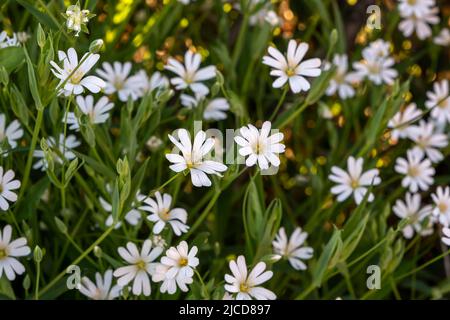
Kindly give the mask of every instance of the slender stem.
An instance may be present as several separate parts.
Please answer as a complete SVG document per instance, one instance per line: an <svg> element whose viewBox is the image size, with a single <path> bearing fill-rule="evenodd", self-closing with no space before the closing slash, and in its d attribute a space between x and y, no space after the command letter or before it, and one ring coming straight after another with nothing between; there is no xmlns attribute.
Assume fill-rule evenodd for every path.
<svg viewBox="0 0 450 320"><path fill-rule="evenodd" d="M390 277L390 282L394 295L397 301L398 300L402 300L401 296L398 290L395 282L393 278L394 277Z"/></svg>
<svg viewBox="0 0 450 320"><path fill-rule="evenodd" d="M219 197L221 193L220 191L216 191L216 192L210 201L208 205L204 210L196 221L186 234L179 241L187 239L203 222L210 212L210 211L215 204Z"/></svg>
<svg viewBox="0 0 450 320"><path fill-rule="evenodd" d="M152 190L149 194L149 197L154 195L157 192L161 190L169 184L183 174L180 172L173 176L163 184L157 188Z"/></svg>
<svg viewBox="0 0 450 320"><path fill-rule="evenodd" d="M92 243L90 247L81 254L78 258L73 261L70 265L76 265L80 263L90 252L94 250L94 248L100 244L114 229L115 225L113 225L107 229L94 243ZM39 292L40 296L46 292L58 282L66 273L66 269L59 274L45 287Z"/></svg>
<svg viewBox="0 0 450 320"><path fill-rule="evenodd" d="M282 95L277 105L269 119L269 121L273 121L284 101L286 97L287 93L289 89L289 87L290 86L286 85L283 90Z"/></svg>
<svg viewBox="0 0 450 320"><path fill-rule="evenodd" d="M39 298L39 291L40 275L41 272L40 267L40 262L35 263L37 264L37 274L36 279L35 296L35 300L38 300Z"/></svg>
<svg viewBox="0 0 450 320"><path fill-rule="evenodd" d="M13 222L13 223L15 226L17 230L21 235L22 233L21 229L15 217L14 213L10 210L8 210L9 213Z"/></svg>
<svg viewBox="0 0 450 320"><path fill-rule="evenodd" d="M38 113L35 126L34 129L30 147L29 151L23 179L19 195L19 197L17 198L21 199L25 191L29 181L29 178L31 170L33 158L33 156L36 146L39 133L42 123L44 110L42 109L38 109Z"/></svg>
<svg viewBox="0 0 450 320"><path fill-rule="evenodd" d="M304 101L297 110L290 115L289 116L289 117L280 124L278 126L279 129L281 129L292 121L304 111L309 105L307 102L308 101Z"/></svg>
<svg viewBox="0 0 450 320"><path fill-rule="evenodd" d="M419 271L436 262L448 255L450 254L450 250L448 250L440 255L425 263L409 272L403 274L395 278L395 280L400 280L413 274Z"/></svg>
<svg viewBox="0 0 450 320"><path fill-rule="evenodd" d="M243 48L245 37L246 32L248 27L249 15L247 11L245 11L244 14L239 33L233 53L232 58L232 63L234 70L235 68L238 60Z"/></svg>
<svg viewBox="0 0 450 320"><path fill-rule="evenodd" d="M64 131L63 148L63 152L62 173L61 179L62 183L62 186L60 190L61 192L62 205L62 209L65 210L66 208L66 202L65 191L66 187L65 176L65 167L66 157L65 159L66 151L66 147L67 129L67 125L68 115L72 98L72 96L71 95L67 102L65 112L64 125L63 123L64 127L63 133Z"/></svg>
<svg viewBox="0 0 450 320"><path fill-rule="evenodd" d="M201 276L197 270L198 269L194 269L195 274L196 274L200 281L201 285L206 297L205 297L208 301L210 298L209 293L205 284L202 277Z"/></svg>

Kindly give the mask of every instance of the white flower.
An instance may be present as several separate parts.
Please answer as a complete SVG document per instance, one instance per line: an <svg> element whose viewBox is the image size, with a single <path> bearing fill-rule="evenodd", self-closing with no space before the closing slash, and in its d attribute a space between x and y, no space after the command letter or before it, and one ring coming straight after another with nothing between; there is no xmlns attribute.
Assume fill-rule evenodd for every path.
<svg viewBox="0 0 450 320"><path fill-rule="evenodd" d="M293 268L297 270L306 270L307 268L306 264L301 260L307 260L313 257L313 248L304 246L304 243L308 236L308 233L302 232L302 228L296 227L289 240L286 234L284 227L279 229L279 230L274 241L272 242L275 253L280 255L287 259Z"/></svg>
<svg viewBox="0 0 450 320"><path fill-rule="evenodd" d="M294 93L298 93L302 91L308 91L310 88L310 84L304 77L318 77L321 73L321 60L317 58L309 59L302 62L305 55L309 48L308 43L301 43L297 45L296 40L290 40L288 46L286 57L278 50L273 47L269 47L268 50L269 55L263 57L263 63L273 68L269 75L277 77L273 84L273 88L280 88L288 82L291 89Z"/></svg>
<svg viewBox="0 0 450 320"><path fill-rule="evenodd" d="M217 121L226 119L227 117L226 111L230 110L230 106L228 102L225 98L215 98L208 102L206 106L203 114L203 118L206 120L215 120Z"/></svg>
<svg viewBox="0 0 450 320"><path fill-rule="evenodd" d="M401 15L406 16L410 16L414 15L418 17L420 17L427 13L430 8L431 7L435 5L435 0L399 0L398 9Z"/></svg>
<svg viewBox="0 0 450 320"><path fill-rule="evenodd" d="M269 3L266 4L268 5L265 5L255 13L251 15L249 19L249 23L251 26L260 25L260 26L266 23L273 27L280 25L281 21L282 21L280 17L278 16L276 12L270 9L271 7Z"/></svg>
<svg viewBox="0 0 450 320"><path fill-rule="evenodd" d="M16 148L17 146L17 141L23 136L24 132L20 125L20 124L18 120L13 120L6 128L6 123L5 114L1 113L0 116L0 145L3 141L7 140L11 148Z"/></svg>
<svg viewBox="0 0 450 320"><path fill-rule="evenodd" d="M0 49L2 48L18 46L20 45L20 42L18 41L17 34L15 33L13 33L12 37L9 37L6 31L2 31L0 34Z"/></svg>
<svg viewBox="0 0 450 320"><path fill-rule="evenodd" d="M354 159L356 158L350 156L347 161L347 172L337 166L333 166L331 169L332 174L329 175L329 179L338 184L331 189L331 193L338 195L337 201L341 202L345 200L353 194L356 204L360 204L366 195L369 186L377 185L381 183L378 169L372 169L363 173L363 158ZM369 193L367 201L371 203L374 199L373 193Z"/></svg>
<svg viewBox="0 0 450 320"><path fill-rule="evenodd" d="M217 120L217 121L226 119L227 117L226 111L230 110L230 106L228 102L225 98L216 98L207 102L205 109L204 107L203 118L206 120ZM195 97L185 94L180 95L182 105L189 109L197 108L202 101L204 100L204 96L198 95L198 93Z"/></svg>
<svg viewBox="0 0 450 320"><path fill-rule="evenodd" d="M437 219L442 226L448 227L450 223L450 189L448 186L444 188L439 186L436 191L436 192L431 195L435 206L432 213Z"/></svg>
<svg viewBox="0 0 450 320"><path fill-rule="evenodd" d="M219 162L210 160L205 160L204 158L212 149L214 145L214 139L210 138L207 139L205 131L199 131L194 138L194 142L192 145L189 133L186 129L180 129L177 131L179 140L170 135L169 138L175 146L179 149L178 153L174 153L166 154L167 160L174 164L170 165L170 169L176 172L181 172L187 169L190 171L192 183L195 187L207 186L211 186L212 183L207 174L212 174L220 176L219 172L223 172L227 170L227 167L223 164ZM180 151L182 155L179 154Z"/></svg>
<svg viewBox="0 0 450 320"><path fill-rule="evenodd" d="M146 218L150 221L155 222L152 232L155 234L159 234L163 230L167 223L170 225L175 235L179 236L183 233L187 232L189 228L186 224L187 218L187 213L185 209L179 208L175 208L171 209L172 198L169 194L165 194L161 195L160 192L155 192L156 201L151 198L146 198L142 201L146 204L138 209L153 213Z"/></svg>
<svg viewBox="0 0 450 320"><path fill-rule="evenodd" d="M240 146L239 153L242 156L247 157L246 161L246 165L250 167L255 165L257 163L260 168L264 170L269 168L269 163L276 167L280 166L280 160L278 154L284 153L285 149L284 144L280 143L284 137L283 133L278 132L268 136L271 132L271 122L265 121L260 130L250 124L241 128L240 131L240 136L236 136L234 139L236 143Z"/></svg>
<svg viewBox="0 0 450 320"><path fill-rule="evenodd" d="M17 32L17 38L19 42L23 44L26 43L31 36L26 32Z"/></svg>
<svg viewBox="0 0 450 320"><path fill-rule="evenodd" d="M389 55L390 51L391 43L382 39L378 39L368 44L368 46L364 48L362 52L363 56L372 57L374 57L371 59L378 59L387 58Z"/></svg>
<svg viewBox="0 0 450 320"><path fill-rule="evenodd" d="M125 219L130 225L135 226L138 224L141 218L141 213L136 209L132 209L125 215ZM103 209L107 212L112 212L112 205L105 200L104 198L100 197L99 196L99 201ZM113 224L114 220L112 214L110 214L107 218L105 222L105 226L109 227ZM121 222L119 222L115 225L115 229L117 229L121 226Z"/></svg>
<svg viewBox="0 0 450 320"><path fill-rule="evenodd" d="M431 161L431 162L436 163L442 161L444 158L443 154L437 149L445 148L448 144L448 140L447 135L440 133L436 132L434 124L431 122L426 123L423 119L419 124L419 126L411 126L410 136L411 140L415 142L415 146L412 150L421 157L427 156Z"/></svg>
<svg viewBox="0 0 450 320"><path fill-rule="evenodd" d="M142 84L141 79L134 77L129 77L132 65L130 62L121 63L116 61L112 65L107 62L103 62L102 65L103 69L96 69L96 73L105 80L106 84L104 91L107 94L114 94L116 91L121 102L127 102L130 97L134 101L138 99L141 95L140 89Z"/></svg>
<svg viewBox="0 0 450 320"><path fill-rule="evenodd" d="M3 233L0 229L0 279L4 272L8 280L12 281L16 279L16 274L20 275L24 273L25 269L21 262L20 262L15 258L26 256L30 254L31 250L27 245L27 241L25 237L19 238L11 242L12 231L12 227L10 225L6 225L3 229Z"/></svg>
<svg viewBox="0 0 450 320"><path fill-rule="evenodd" d="M404 18L399 24L399 30L402 31L405 37L409 37L415 32L420 40L423 40L431 36L432 36L432 30L429 24L435 24L439 23L439 19L438 14L439 8L435 7L430 9L421 16L419 17L414 14L409 16L403 16Z"/></svg>
<svg viewBox="0 0 450 320"><path fill-rule="evenodd" d="M141 70L129 78L130 83L134 83L139 87L140 91L140 96L143 96L150 92L157 90L164 89L168 88L170 84L168 78L159 72L157 71L153 73L149 80L147 73L143 70Z"/></svg>
<svg viewBox="0 0 450 320"><path fill-rule="evenodd" d="M122 289L119 285L112 286L113 271L109 269L105 273L103 277L98 271L95 275L96 283L94 284L89 278L85 277L82 278L79 290L82 294L93 300L113 300L119 296Z"/></svg>
<svg viewBox="0 0 450 320"><path fill-rule="evenodd" d="M401 158L402 157L397 158L395 167L395 171L406 176L402 179L402 185L405 189L409 187L410 192L416 193L419 189L424 191L428 190L429 186L433 184L434 180L435 169L431 165L431 160L422 158L424 157L411 150L407 150L407 159Z"/></svg>
<svg viewBox="0 0 450 320"><path fill-rule="evenodd" d="M196 94L195 97L187 94L182 94L180 95L181 105L189 109L193 109L195 108L203 101L204 97L203 95Z"/></svg>
<svg viewBox="0 0 450 320"><path fill-rule="evenodd" d="M171 247L166 251L166 255L161 258L161 263L157 266L152 278L153 282L163 282L160 289L162 293L168 292L170 294L174 294L178 286L181 291L185 292L189 291L187 285L193 282L194 269L199 265L199 260L196 256L199 249L194 245L189 251L188 245L184 240L176 247Z"/></svg>
<svg viewBox="0 0 450 320"><path fill-rule="evenodd" d="M442 232L443 234L441 239L444 244L448 246L450 246L450 228L446 227L445 226L442 230Z"/></svg>
<svg viewBox="0 0 450 320"><path fill-rule="evenodd" d="M189 88L195 93L205 96L209 93L208 87L204 84L202 82L216 77L216 70L215 66L211 66L200 68L201 60L201 55L188 50L185 54L184 61L184 65L172 57L168 59L168 64L164 67L168 70L178 75L170 80L177 90L183 90Z"/></svg>
<svg viewBox="0 0 450 320"><path fill-rule="evenodd" d="M443 28L437 36L433 40L435 44L442 46L449 46L450 44L450 30L447 28Z"/></svg>
<svg viewBox="0 0 450 320"><path fill-rule="evenodd" d="M162 236L158 235L153 235L152 238L152 243L154 247L158 247L165 248L167 244L165 240Z"/></svg>
<svg viewBox="0 0 450 320"><path fill-rule="evenodd" d="M146 146L149 150L154 152L155 151L159 149L162 146L163 142L161 139L156 136L151 136L147 142L146 141Z"/></svg>
<svg viewBox="0 0 450 320"><path fill-rule="evenodd" d="M130 242L127 243L127 248L119 247L118 250L120 256L130 265L118 268L114 272L114 276L118 278L117 282L119 286L123 287L134 280L132 290L133 294L138 295L142 293L146 296L151 295L151 288L150 277L153 273L157 264L152 262L164 251L161 247L156 247L152 250L152 241L148 239L144 241L141 251L139 252L137 247L134 243Z"/></svg>
<svg viewBox="0 0 450 320"><path fill-rule="evenodd" d="M77 147L81 144L74 135L70 135L66 137L64 145L64 135L60 133L58 144L53 136L47 139L47 143L50 149L56 149L59 151L50 150L53 161L61 164L65 161L61 158L61 154L67 162L76 158L75 153L71 150ZM48 166L44 151L40 150L35 150L33 156L40 159L33 166L34 169L40 169L43 171L47 170Z"/></svg>
<svg viewBox="0 0 450 320"><path fill-rule="evenodd" d="M375 45L370 45L362 51L363 60L358 62L354 62L353 66L356 71L356 76L363 78L367 77L369 80L378 85L382 84L383 82L391 86L394 82L394 79L397 77L398 73L395 69L391 68L395 63L394 59L386 55L386 42L379 42Z"/></svg>
<svg viewBox="0 0 450 320"><path fill-rule="evenodd" d="M419 118L422 114L421 110L418 110L415 103L409 103L404 110L398 111L388 123L388 127L392 129L391 134L391 138L396 141L400 138L406 138L410 137L411 129L410 123Z"/></svg>
<svg viewBox="0 0 450 320"><path fill-rule="evenodd" d="M435 119L437 122L442 124L446 122L450 124L450 105L449 84L449 80L441 80L443 81L433 83L433 87L434 91L430 91L426 92L427 98L425 105L428 109L432 109L431 112L431 117Z"/></svg>
<svg viewBox="0 0 450 320"><path fill-rule="evenodd" d="M396 202L392 209L396 216L402 219L409 219L408 223L402 231L405 238L409 239L412 238L415 232L423 236L428 235L432 233L432 221L430 216L432 211L432 205L427 205L421 208L421 198L420 194L413 194L407 193L405 198L405 202L399 199ZM424 226L426 218L428 220L428 224Z"/></svg>
<svg viewBox="0 0 450 320"><path fill-rule="evenodd" d="M15 202L17 201L17 194L11 191L19 189L21 184L19 180L13 180L15 175L14 171L9 170L4 173L4 169L0 165L0 209L3 211L7 211L9 208L9 203L6 201Z"/></svg>
<svg viewBox="0 0 450 320"><path fill-rule="evenodd" d="M89 10L83 9L85 10L80 10L80 5L79 7L78 3L75 5L70 5L67 9L65 13L66 21L66 25L69 31L70 30L71 30L75 32L75 36L78 37L79 33L82 29L86 28L86 24L88 23L90 17L93 17L90 14Z"/></svg>
<svg viewBox="0 0 450 320"><path fill-rule="evenodd" d="M97 54L85 53L80 61L84 61L79 65L78 57L74 48L69 48L67 54L62 51L58 51L58 58L60 62L63 62L63 68L59 67L54 61L50 61L50 63L53 68L51 69L53 73L60 81L58 85L59 90L58 94L62 93L66 96L73 94L78 95L84 92L84 87L93 93L98 93L101 89L105 87L105 82L101 79L95 76L85 76L99 59L101 55ZM65 83L63 88L59 88L64 82ZM76 68L76 70L71 76L71 74Z"/></svg>
<svg viewBox="0 0 450 320"><path fill-rule="evenodd" d="M343 99L351 98L355 95L355 91L352 85L354 83L358 80L354 73L348 73L348 59L347 55L336 54L333 58L333 65L336 66L336 71L333 77L330 81L329 85L326 91L327 96L332 96L337 92L342 100ZM329 70L332 65L328 63L325 67L325 70Z"/></svg>
<svg viewBox="0 0 450 320"><path fill-rule="evenodd" d="M236 300L250 300L253 298L257 300L275 300L276 296L273 292L260 286L262 284L271 279L273 275L273 271L265 271L267 265L263 262L259 262L248 275L248 272L245 257L241 255L237 259L237 261L230 261L229 265L232 275L226 274L225 277L226 284L224 289L233 295L236 294Z"/></svg>
<svg viewBox="0 0 450 320"><path fill-rule="evenodd" d="M85 114L88 118L91 124L98 124L105 123L109 116L109 112L114 106L105 95L97 101L94 107L94 99L92 95L89 95L84 98L81 96L76 96L76 102L78 107L82 114ZM79 120L74 112L69 112L67 118L67 124L69 124L71 130L79 130L80 124Z"/></svg>

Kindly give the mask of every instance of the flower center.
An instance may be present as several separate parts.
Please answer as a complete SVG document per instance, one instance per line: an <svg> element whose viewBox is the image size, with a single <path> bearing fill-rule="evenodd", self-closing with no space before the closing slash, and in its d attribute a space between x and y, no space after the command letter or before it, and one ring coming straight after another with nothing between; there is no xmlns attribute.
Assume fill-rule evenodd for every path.
<svg viewBox="0 0 450 320"><path fill-rule="evenodd" d="M445 99L443 100L438 103L438 107L442 109L446 109L447 107L447 100Z"/></svg>
<svg viewBox="0 0 450 320"><path fill-rule="evenodd" d="M345 78L343 73L337 72L339 73L336 73L334 80L337 82L335 83L342 84L345 82Z"/></svg>
<svg viewBox="0 0 450 320"><path fill-rule="evenodd" d="M368 65L368 69L371 74L379 74L380 72L380 67L377 63L373 63Z"/></svg>
<svg viewBox="0 0 450 320"><path fill-rule="evenodd" d="M169 218L169 209L165 208L159 212L159 216L162 220L167 221Z"/></svg>
<svg viewBox="0 0 450 320"><path fill-rule="evenodd" d="M417 177L420 173L419 169L418 168L414 166L415 167L410 167L408 170L408 175L412 177Z"/></svg>
<svg viewBox="0 0 450 320"><path fill-rule="evenodd" d="M8 256L6 250L7 249L1 249L0 247L0 260L1 260L7 257Z"/></svg>
<svg viewBox="0 0 450 320"><path fill-rule="evenodd" d="M352 179L351 182L351 188L354 189L358 188L359 186L359 181L356 179Z"/></svg>
<svg viewBox="0 0 450 320"><path fill-rule="evenodd" d="M72 76L71 75L70 81L74 84L79 84L82 79L84 75L84 73L80 70L76 70ZM71 70L70 73L72 72Z"/></svg>
<svg viewBox="0 0 450 320"><path fill-rule="evenodd" d="M448 206L444 203L440 203L438 206L438 210L439 209L441 214L445 214L448 210Z"/></svg>
<svg viewBox="0 0 450 320"><path fill-rule="evenodd" d="M188 265L188 259L187 259L183 257L179 259L179 265L182 267L184 267Z"/></svg>
<svg viewBox="0 0 450 320"><path fill-rule="evenodd" d="M115 86L116 90L121 90L124 86L124 81L123 83L122 79L118 78L115 78L114 83L113 81L114 85L114 88Z"/></svg>
<svg viewBox="0 0 450 320"><path fill-rule="evenodd" d="M136 265L139 270L143 270L146 271L146 265L145 261L141 260L137 262Z"/></svg>
<svg viewBox="0 0 450 320"><path fill-rule="evenodd" d="M242 292L247 293L249 290L250 289L248 285L246 284L248 283L241 283L240 286L240 292Z"/></svg>
<svg viewBox="0 0 450 320"><path fill-rule="evenodd" d="M408 4L411 5L415 5L417 0L407 0Z"/></svg>
<svg viewBox="0 0 450 320"><path fill-rule="evenodd" d="M254 144L253 148L254 152L258 155L260 155L264 153L265 147L260 141L258 141Z"/></svg>
<svg viewBox="0 0 450 320"><path fill-rule="evenodd" d="M292 67L288 67L286 71L286 75L289 77L291 77L295 75L296 74L295 70L296 69Z"/></svg>

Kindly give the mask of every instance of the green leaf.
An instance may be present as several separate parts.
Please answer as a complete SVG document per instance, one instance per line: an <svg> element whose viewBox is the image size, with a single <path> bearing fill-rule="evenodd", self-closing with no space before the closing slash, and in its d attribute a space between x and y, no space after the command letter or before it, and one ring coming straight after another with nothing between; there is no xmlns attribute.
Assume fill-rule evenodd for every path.
<svg viewBox="0 0 450 320"><path fill-rule="evenodd" d="M23 49L19 47L9 47L1 49L0 50L0 65L4 66L6 70L10 73L14 70L18 68L24 61L24 56Z"/></svg>
<svg viewBox="0 0 450 320"><path fill-rule="evenodd" d="M28 54L27 50L24 47L23 50L24 54L25 52L25 56L27 64L28 77L30 90L32 96L38 110L43 109L43 107L40 96L38 88L35 74L34 67Z"/></svg>
<svg viewBox="0 0 450 320"><path fill-rule="evenodd" d="M7 276L3 276L1 277L0 278L0 299L2 296L10 299L14 300L16 299L15 294L10 282L6 277Z"/></svg>
<svg viewBox="0 0 450 320"><path fill-rule="evenodd" d="M23 6L26 10L36 17L38 21L39 21L44 25L50 28L55 30L59 30L59 27L49 15L41 11L33 4L30 1L26 0L16 0L19 4Z"/></svg>
<svg viewBox="0 0 450 320"><path fill-rule="evenodd" d="M325 274L329 266L329 263L334 253L341 236L341 230L335 229L331 238L325 247L313 271L313 286L320 287Z"/></svg>

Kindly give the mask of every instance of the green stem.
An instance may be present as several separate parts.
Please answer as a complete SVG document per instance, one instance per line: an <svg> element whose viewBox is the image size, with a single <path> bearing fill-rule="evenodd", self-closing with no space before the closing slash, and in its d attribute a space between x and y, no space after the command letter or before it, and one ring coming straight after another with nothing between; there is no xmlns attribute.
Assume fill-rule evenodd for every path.
<svg viewBox="0 0 450 320"><path fill-rule="evenodd" d="M286 97L287 93L289 89L289 87L290 86L286 85L283 90L282 95L277 105L269 119L269 121L273 121L284 101Z"/></svg>
<svg viewBox="0 0 450 320"><path fill-rule="evenodd" d="M31 170L33 158L33 156L36 146L39 133L42 123L44 110L42 109L38 109L38 113L35 126L34 129L30 148L28 154L28 156L23 179L18 199L22 199L22 197L25 191L29 181L29 178Z"/></svg>
<svg viewBox="0 0 450 320"><path fill-rule="evenodd" d="M395 280L400 280L413 274L421 270L434 263L438 261L444 257L450 254L450 250L448 250L440 255L425 263L409 272L403 274L395 278Z"/></svg>
<svg viewBox="0 0 450 320"><path fill-rule="evenodd" d="M62 174L61 178L62 184L62 186L60 190L61 192L62 206L63 212L66 208L66 202L65 191L66 187L65 176L65 166L66 158L65 160L66 148L67 127L67 125L68 115L72 98L72 94L67 102L65 111L64 126L63 153Z"/></svg>
<svg viewBox="0 0 450 320"><path fill-rule="evenodd" d="M40 275L41 271L40 270L40 262L37 262L37 275L36 279L35 296L35 300L38 300L39 298L39 289Z"/></svg>
<svg viewBox="0 0 450 320"><path fill-rule="evenodd" d="M235 69L237 64L237 62L242 51L244 43L246 32L248 27L249 15L246 11L244 14L239 33L233 53L232 58L232 63L233 69Z"/></svg>
<svg viewBox="0 0 450 320"><path fill-rule="evenodd" d="M210 201L208 205L204 210L196 221L189 230L180 240L180 241L185 240L201 225L210 212L210 211L215 204L219 197L221 193L220 191L216 191L216 192Z"/></svg>
<svg viewBox="0 0 450 320"><path fill-rule="evenodd" d="M76 265L78 264L97 246L113 231L115 226L113 225L107 229L94 243L92 243L90 247L81 254L78 258L73 261L70 265ZM40 296L46 292L58 282L66 273L66 269L59 274L45 287L39 292Z"/></svg>

